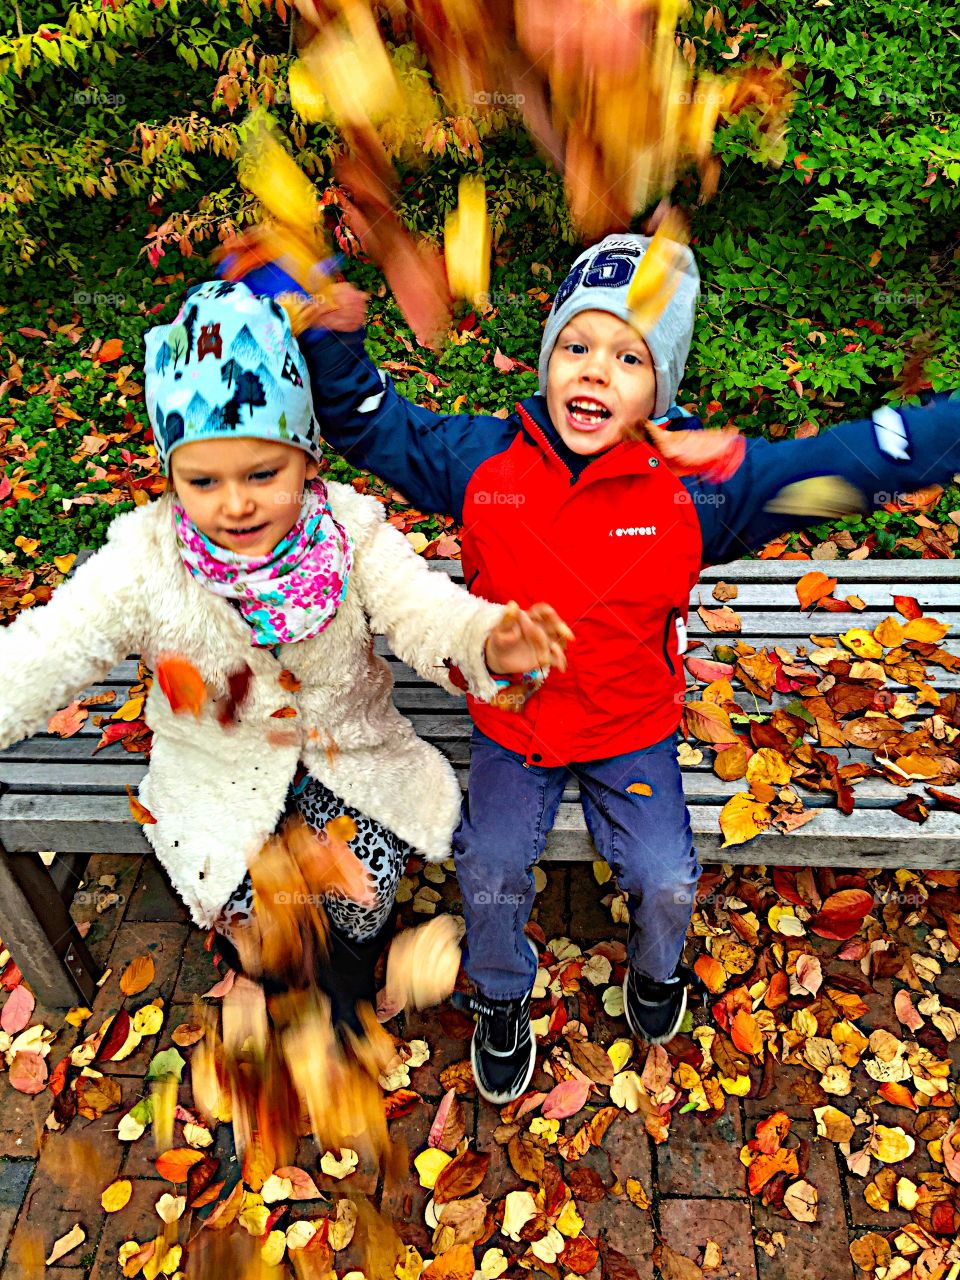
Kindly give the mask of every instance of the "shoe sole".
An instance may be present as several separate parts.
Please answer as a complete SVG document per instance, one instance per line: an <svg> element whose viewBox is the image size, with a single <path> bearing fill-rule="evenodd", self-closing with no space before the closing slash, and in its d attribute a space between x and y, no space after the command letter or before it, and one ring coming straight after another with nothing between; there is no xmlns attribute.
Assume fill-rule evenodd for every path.
<svg viewBox="0 0 960 1280"><path fill-rule="evenodd" d="M677 1016L668 1031L657 1037L650 1036L634 1027L633 1023L630 1017L627 999L627 976L625 976L622 987L624 1000L624 1014L632 1034L639 1039L652 1045L659 1045L669 1043L678 1033L687 1009L687 989L684 989L681 1002Z"/></svg>
<svg viewBox="0 0 960 1280"><path fill-rule="evenodd" d="M486 1090L481 1083L475 1053L475 1035L471 1038L470 1059L474 1078L478 1092L485 1100L495 1105L504 1105L515 1100L523 1094L528 1088L534 1073L536 1062L536 1049L537 1043L536 1036L531 1027L530 1036L530 1056L527 1069L524 1076L522 1085L513 1092L497 1094ZM527 938L528 943L539 968L539 951L531 939Z"/></svg>

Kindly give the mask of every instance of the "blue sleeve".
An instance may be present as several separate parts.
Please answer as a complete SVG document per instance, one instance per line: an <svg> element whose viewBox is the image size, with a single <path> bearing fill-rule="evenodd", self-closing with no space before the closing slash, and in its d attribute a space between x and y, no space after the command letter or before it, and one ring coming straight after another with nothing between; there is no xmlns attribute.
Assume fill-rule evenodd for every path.
<svg viewBox="0 0 960 1280"><path fill-rule="evenodd" d="M376 367L365 350L362 330L349 334L311 327L297 337L308 364L315 411L324 439L354 466L368 470L400 490L415 507L423 511L450 514L460 522L467 485L478 464L506 445L516 426L493 415L437 414L401 398L390 378ZM266 265L244 275L244 282L255 293L273 296L285 292L303 292L299 285L276 265Z"/></svg>
<svg viewBox="0 0 960 1280"><path fill-rule="evenodd" d="M849 421L815 437L774 444L757 438L749 441L744 462L730 481L715 485L685 481L692 502L696 504L703 540L703 563L720 565L754 551L778 535L856 511L868 512L894 500L896 494L913 491L934 483L948 483L960 469L960 392L934 396L922 407L880 407L870 420Z"/></svg>

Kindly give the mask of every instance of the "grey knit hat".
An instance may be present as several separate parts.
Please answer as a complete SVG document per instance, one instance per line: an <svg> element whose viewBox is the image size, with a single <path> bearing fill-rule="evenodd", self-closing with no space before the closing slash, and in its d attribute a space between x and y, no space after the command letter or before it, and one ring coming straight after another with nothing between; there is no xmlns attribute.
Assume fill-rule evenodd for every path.
<svg viewBox="0 0 960 1280"><path fill-rule="evenodd" d="M579 256L558 290L544 328L539 361L540 393L546 395L548 366L560 332L575 315L588 310L602 310L630 323L631 313L627 303L629 285L643 256L651 244L652 237L623 233L608 236ZM652 330L644 336L653 360L656 378L655 418L662 418L675 400L691 343L699 288L699 275L692 252L683 246L683 274L673 295Z"/></svg>

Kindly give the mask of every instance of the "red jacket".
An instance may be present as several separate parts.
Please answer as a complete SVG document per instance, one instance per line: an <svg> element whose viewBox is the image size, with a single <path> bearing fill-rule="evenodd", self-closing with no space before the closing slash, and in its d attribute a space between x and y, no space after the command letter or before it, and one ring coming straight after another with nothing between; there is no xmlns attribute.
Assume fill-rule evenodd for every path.
<svg viewBox="0 0 960 1280"><path fill-rule="evenodd" d="M690 594L702 565L699 521L684 487L651 446L637 442L623 443L591 462L575 480L533 418L520 406L521 429L507 448L478 465L466 488L463 509L462 559L469 590L499 603L514 599L525 609L539 600L551 603L575 632L567 671L552 670L543 686L517 714L468 698L472 719L484 734L534 763L551 766L618 755L654 744L678 728L685 684L678 636L684 631Z"/></svg>

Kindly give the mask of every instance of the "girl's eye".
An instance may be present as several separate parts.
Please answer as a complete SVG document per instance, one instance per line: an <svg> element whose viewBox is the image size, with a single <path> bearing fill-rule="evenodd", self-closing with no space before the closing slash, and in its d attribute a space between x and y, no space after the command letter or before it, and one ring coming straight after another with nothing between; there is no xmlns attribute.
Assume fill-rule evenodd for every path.
<svg viewBox="0 0 960 1280"><path fill-rule="evenodd" d="M268 480L276 476L278 470L274 469L252 473L251 477L253 480L262 481Z"/></svg>
<svg viewBox="0 0 960 1280"><path fill-rule="evenodd" d="M567 350L575 354L580 354L585 353L587 349L585 344L577 342L572 342L567 344Z"/></svg>
<svg viewBox="0 0 960 1280"><path fill-rule="evenodd" d="M622 356L624 362L637 365L643 364L641 359L636 353L628 352Z"/></svg>
<svg viewBox="0 0 960 1280"><path fill-rule="evenodd" d="M201 490L207 489L213 482L207 478L196 478L189 481L191 486Z"/></svg>

